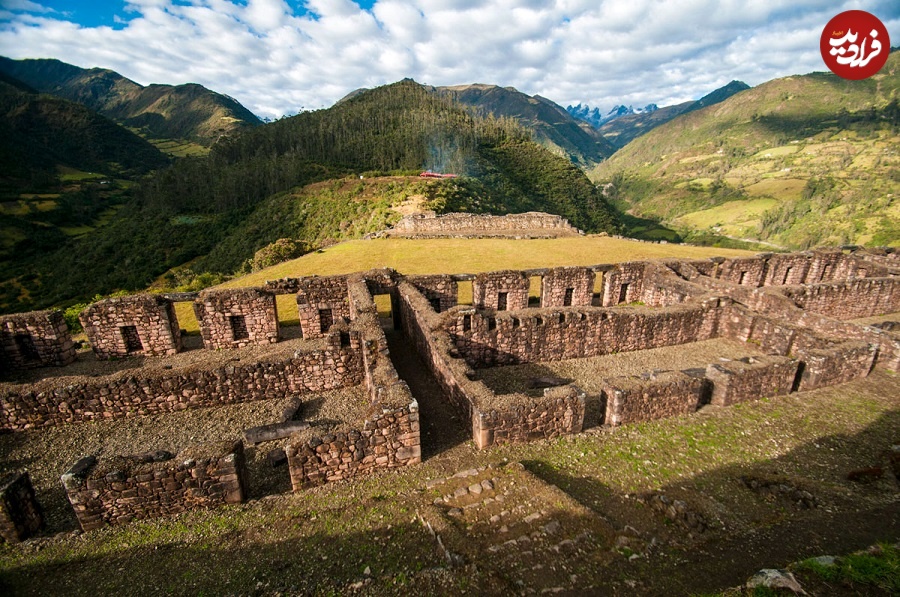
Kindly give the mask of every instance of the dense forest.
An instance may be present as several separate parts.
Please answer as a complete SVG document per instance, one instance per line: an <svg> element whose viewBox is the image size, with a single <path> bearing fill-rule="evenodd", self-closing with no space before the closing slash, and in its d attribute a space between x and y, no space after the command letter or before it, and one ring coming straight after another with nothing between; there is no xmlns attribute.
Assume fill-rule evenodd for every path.
<svg viewBox="0 0 900 597"><path fill-rule="evenodd" d="M179 267L179 281L186 285L199 278L207 282L243 269L256 252L282 238L293 238L307 246L360 236L394 220L384 197L365 206L346 193L306 192L304 188L323 181L393 174L416 174L423 169L457 173L461 178L428 186L429 205L441 212L459 210L495 213L541 210L563 215L579 228L592 232L620 230L615 214L579 168L533 143L525 130L512 119L476 118L448 99L435 96L410 79L362 93L326 110L304 113L227 137L212 147L208 157L184 158L142 179L125 193L126 199L106 225L51 250L16 252L17 260L4 270L0 293L3 311L13 311L65 304L99 294L144 288L166 272Z"/></svg>

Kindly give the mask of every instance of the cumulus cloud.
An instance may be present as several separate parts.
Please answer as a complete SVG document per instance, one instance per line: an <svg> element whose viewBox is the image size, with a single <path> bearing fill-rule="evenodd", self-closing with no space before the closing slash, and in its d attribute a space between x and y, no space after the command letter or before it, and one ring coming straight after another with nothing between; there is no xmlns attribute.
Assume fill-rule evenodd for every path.
<svg viewBox="0 0 900 597"><path fill-rule="evenodd" d="M894 0L845 1L817 0L378 0L367 10L350 0L129 0L117 20L118 28L80 26L35 0L2 0L0 7L0 54L16 58L56 58L85 67L109 67L142 84L197 82L234 97L260 116L275 117L305 109L325 108L356 88L380 85L408 77L433 85L491 83L545 96L561 104L588 103L606 110L619 103L666 105L697 98L736 78L753 85L777 77L825 69L817 49L822 27L834 15L846 9L866 9L884 20L895 46L900 40L900 9Z"/></svg>

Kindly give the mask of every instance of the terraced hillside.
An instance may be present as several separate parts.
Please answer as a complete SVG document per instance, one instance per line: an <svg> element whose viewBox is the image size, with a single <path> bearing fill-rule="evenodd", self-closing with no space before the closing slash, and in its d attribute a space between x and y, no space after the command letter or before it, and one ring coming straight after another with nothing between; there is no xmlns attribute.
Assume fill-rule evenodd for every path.
<svg viewBox="0 0 900 597"><path fill-rule="evenodd" d="M894 52L879 75L860 81L846 81L828 73L817 73L774 80L740 93L719 104L680 117L636 139L590 173L592 179L606 189L607 196L634 215L656 219L682 231L704 232L764 241L790 248L806 248L814 245L852 243L871 245L900 245L900 155L896 149L900 144L900 53Z"/></svg>

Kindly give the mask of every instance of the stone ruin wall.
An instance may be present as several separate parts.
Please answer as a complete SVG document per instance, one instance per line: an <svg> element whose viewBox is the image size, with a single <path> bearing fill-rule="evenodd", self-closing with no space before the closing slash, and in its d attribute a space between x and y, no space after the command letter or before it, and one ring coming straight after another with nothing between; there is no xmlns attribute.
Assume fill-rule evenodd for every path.
<svg viewBox="0 0 900 597"><path fill-rule="evenodd" d="M487 233L543 230L563 232L573 234L579 233L566 219L560 216L539 212L518 213L500 216L483 214L451 213L438 216L432 214L404 216L391 230L392 233L410 234L448 235L477 232Z"/></svg>
<svg viewBox="0 0 900 597"><path fill-rule="evenodd" d="M79 383L60 382L46 389L37 389L29 384L5 386L0 397L0 429L19 430L70 423L171 412L180 410L283 397L287 395L321 391L356 385L363 382L362 364L359 345L341 346L339 334L332 334L325 350L297 351L292 358L280 361L228 365L209 370L178 372L124 372Z"/></svg>
<svg viewBox="0 0 900 597"><path fill-rule="evenodd" d="M193 309L199 325L204 348L214 350L273 343L279 341L279 324L275 298L274 294L263 289L248 288L229 290L203 290L193 304Z"/></svg>
<svg viewBox="0 0 900 597"><path fill-rule="evenodd" d="M113 458L99 462L90 457L81 460L62 476L62 483L81 528L86 531L109 525L123 524L131 521L172 515L189 510L207 508L244 501L246 494L246 471L243 443L239 441L199 446L183 451L170 460L157 463L139 463L127 458Z"/></svg>
<svg viewBox="0 0 900 597"><path fill-rule="evenodd" d="M530 280L529 276L520 271L507 270L503 271L491 272L477 274L472 282L473 306L477 309L491 309L499 311L516 310L524 309L528 307Z"/></svg>
<svg viewBox="0 0 900 597"><path fill-rule="evenodd" d="M157 295L140 294L103 300L89 306L80 314L79 318L90 343L98 358L107 359L137 355L154 356L177 354L182 348L182 340L174 310L173 303Z"/></svg>
<svg viewBox="0 0 900 597"><path fill-rule="evenodd" d="M507 404L496 404L492 393L482 381L475 380L475 373L459 354L442 328L447 318L456 318L462 307L440 315L434 313L426 299L412 284L404 281L399 284L401 320L408 338L415 344L419 353L441 386L445 396L472 424L472 433L476 446L480 449L499 443L533 440L580 432L583 426L586 409L585 394L573 385L545 390L543 397L533 398L522 395Z"/></svg>
<svg viewBox="0 0 900 597"><path fill-rule="evenodd" d="M863 278L845 282L788 287L782 288L781 293L791 299L799 308L840 320L863 318L884 313L892 313L900 311L900 278Z"/></svg>
<svg viewBox="0 0 900 597"><path fill-rule="evenodd" d="M47 310L27 313L0 316L0 365L10 370L52 366L66 366L75 360L75 348L62 313L54 310Z"/></svg>
<svg viewBox="0 0 900 597"><path fill-rule="evenodd" d="M389 356L386 338L378 320L376 307L365 278L355 277L347 282L350 310L353 314L355 327L363 340L361 355L363 376L370 402L369 410L361 427L314 437L297 442L289 441L285 449L292 486L296 490L351 477L376 468L392 468L421 463L421 448L418 404L406 384L398 376Z"/></svg>
<svg viewBox="0 0 900 597"><path fill-rule="evenodd" d="M43 525L43 513L36 499L34 490L28 473L20 471L9 473L0 478L0 539L11 544L18 543L39 532Z"/></svg>
<svg viewBox="0 0 900 597"><path fill-rule="evenodd" d="M792 357L767 355L720 363L708 364L704 375L710 384L709 403L718 406L729 406L736 403L759 399L761 397L772 397L786 395L793 391L797 378L799 361Z"/></svg>
<svg viewBox="0 0 900 597"><path fill-rule="evenodd" d="M604 425L615 426L694 413L703 403L706 386L705 380L701 377L691 376L679 371L667 371L649 374L645 377L614 377L605 381L600 397L604 413Z"/></svg>
<svg viewBox="0 0 900 597"><path fill-rule="evenodd" d="M546 309L530 309L512 313L492 313L462 309L454 311L445 328L457 350L471 367L480 368L544 361L556 361L684 344L717 337L717 329L720 312L718 300L713 298L704 303L676 305L665 309L656 310L634 307Z"/></svg>
<svg viewBox="0 0 900 597"><path fill-rule="evenodd" d="M552 307L586 306L592 305L595 276L593 271L588 268L580 267L560 267L550 269L542 276L541 287L541 307L547 308Z"/></svg>
<svg viewBox="0 0 900 597"><path fill-rule="evenodd" d="M420 291L428 301L431 307L435 312L440 313L448 310L458 305L458 283L451 275L421 275L419 276L410 276L405 278L410 282Z"/></svg>
<svg viewBox="0 0 900 597"><path fill-rule="evenodd" d="M605 271L603 302L643 302L658 309L568 307L520 310L507 313L483 312L455 304L456 278L451 276L420 277L419 287L390 274L367 289L366 278L339 277L295 284L305 292L305 304L343 304L351 324L335 319L325 350L303 355L322 376L310 386L260 388L259 379L290 378L290 372L265 370L285 363L261 363L180 377L175 373L152 379L126 375L90 383L94 395L79 394L87 385L34 393L25 401L13 391L1 398L7 430L110 416L126 416L222 403L206 373L225 380L246 375L250 400L272 397L334 383L340 386L364 382L372 405L362 426L287 444L290 475L295 489L349 477L375 467L403 466L421 461L418 406L390 362L370 291L390 291L401 322L434 373L449 399L471 417L474 440L480 449L494 443L549 438L582 430L588 397L573 384L546 390L542 398L503 396L511 401L498 401L471 368L503 361L550 360L590 355L566 347L580 343L600 355L724 336L757 344L771 355L708 365L705 371L654 372L642 377L612 379L598 398L605 403L605 424L612 425L689 413L708 401L719 405L838 383L867 375L874 364L897 367L900 362L900 341L880 330L842 323L815 311L848 318L896 310L895 279L881 278L889 269L851 255L833 252L730 260L682 262L671 270L656 264L623 264L607 267L543 270L542 301L551 305L570 288L572 300L587 303L595 271ZM168 481L145 472L131 476L119 469L92 480L87 468L69 479L85 528L170 512L154 503L176 504L180 498L158 497L170 490L193 499L198 487L177 488L178 473ZM169 301L129 297L107 303L107 341L122 321L139 321L145 330L178 328ZM524 291L526 307L530 273L499 272L500 276L483 275L482 294ZM846 275L857 280L799 288L787 284L801 275L826 279ZM197 301L229 316L229 300L208 302ZM151 396L174 395L170 407L159 407ZM744 285L724 284L740 270ZM107 499L89 502L105 490ZM766 290L765 286L785 286L777 292ZM297 373L295 377L309 380L309 373ZM436 314L429 299L441 306Z"/></svg>
<svg viewBox="0 0 900 597"><path fill-rule="evenodd" d="M297 302L301 331L304 338L312 338L321 337L328 333L330 326L343 320L349 321L351 317L346 276L333 276L331 277L314 277L300 279L297 283Z"/></svg>

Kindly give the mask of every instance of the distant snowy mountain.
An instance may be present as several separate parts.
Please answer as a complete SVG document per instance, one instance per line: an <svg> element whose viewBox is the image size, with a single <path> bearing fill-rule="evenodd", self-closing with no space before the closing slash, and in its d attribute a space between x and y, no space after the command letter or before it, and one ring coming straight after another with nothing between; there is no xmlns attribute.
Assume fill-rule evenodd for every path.
<svg viewBox="0 0 900 597"><path fill-rule="evenodd" d="M613 108L605 114L602 114L598 108L592 108L588 105L579 104L575 106L567 106L566 109L569 114L578 119L589 123L593 126L597 128L610 121L622 116L633 114L640 114L654 112L659 108L656 104L650 104L642 108L635 108L631 106L620 105Z"/></svg>
<svg viewBox="0 0 900 597"><path fill-rule="evenodd" d="M575 118L588 123L599 131L604 138L618 148L623 147L633 139L671 120L681 114L696 110L721 102L739 92L748 89L748 85L740 81L733 81L695 101L688 101L676 105L659 108L657 104L649 104L643 108L621 105L615 107L605 114L601 114L600 110L586 105L569 106L565 109Z"/></svg>

